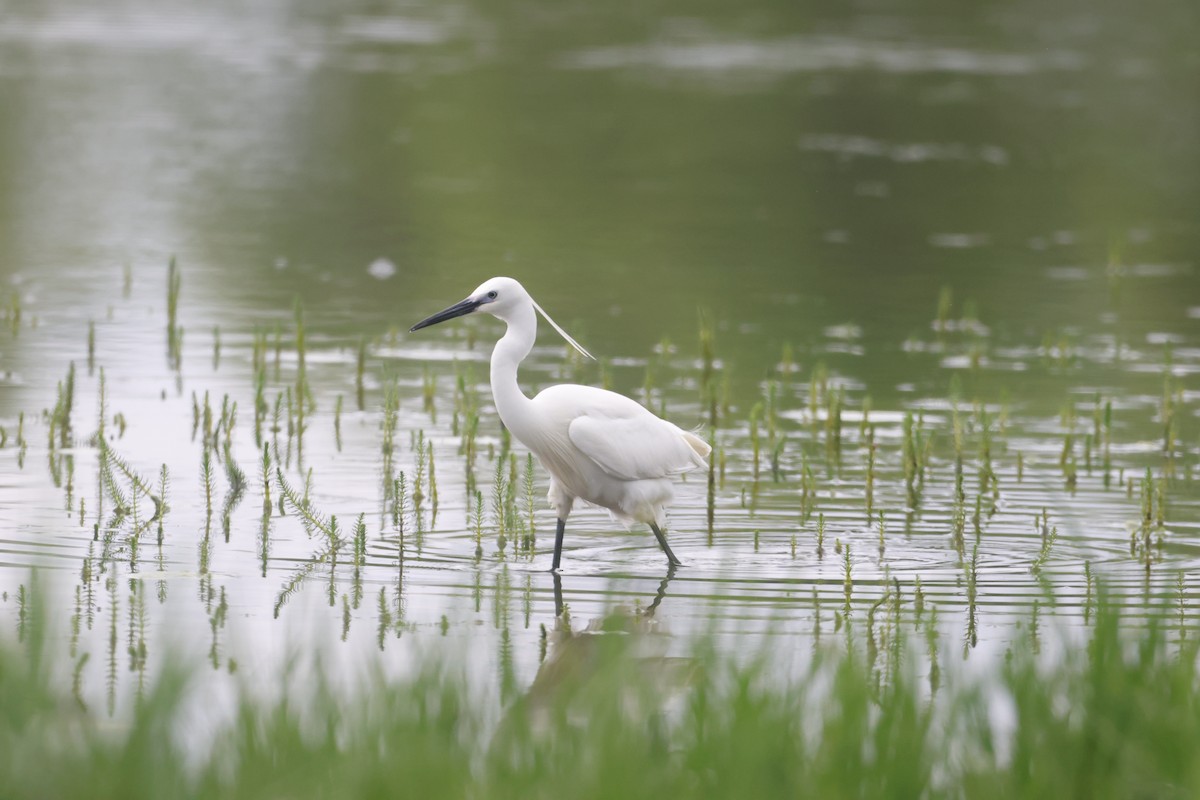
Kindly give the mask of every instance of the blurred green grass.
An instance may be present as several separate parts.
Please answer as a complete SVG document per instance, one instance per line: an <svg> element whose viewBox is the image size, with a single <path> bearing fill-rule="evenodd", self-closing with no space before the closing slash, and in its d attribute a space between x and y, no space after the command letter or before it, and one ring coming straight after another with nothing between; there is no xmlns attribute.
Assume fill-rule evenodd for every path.
<svg viewBox="0 0 1200 800"><path fill-rule="evenodd" d="M416 677L401 680L367 677L347 697L328 676L296 683L281 674L279 699L264 699L242 684L234 715L203 748L181 730L188 700L187 670L168 666L126 720L115 722L81 709L70 688L48 675L52 644L31 619L23 642L0 651L0 798L120 798L565 797L971 797L1183 798L1200 795L1200 707L1196 671L1200 638L1151 624L1130 631L1114 608L1101 608L1083 646L1066 648L1052 659L1037 655L1033 638L1019 639L983 678L945 669L941 686L932 692L916 634L898 634L881 669L841 637L821 644L800 672L784 679L766 656L740 663L699 643L687 659L639 655L637 633L569 634L558 639L540 675L526 693L505 700L480 693L446 654L429 654Z"/></svg>

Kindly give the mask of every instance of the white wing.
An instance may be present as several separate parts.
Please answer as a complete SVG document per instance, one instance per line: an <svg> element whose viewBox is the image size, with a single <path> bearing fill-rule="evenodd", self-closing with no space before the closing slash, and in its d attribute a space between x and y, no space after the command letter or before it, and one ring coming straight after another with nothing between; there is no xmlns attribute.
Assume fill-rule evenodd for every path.
<svg viewBox="0 0 1200 800"><path fill-rule="evenodd" d="M623 480L634 480L664 477L707 465L704 458L711 449L703 440L656 416L631 401L637 412L614 415L593 411L577 417L569 424L568 432L572 444L610 475Z"/></svg>

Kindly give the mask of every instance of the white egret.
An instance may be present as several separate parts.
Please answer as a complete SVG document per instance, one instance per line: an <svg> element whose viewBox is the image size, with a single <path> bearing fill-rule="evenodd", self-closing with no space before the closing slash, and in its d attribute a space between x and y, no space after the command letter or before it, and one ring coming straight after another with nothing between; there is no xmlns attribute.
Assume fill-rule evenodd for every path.
<svg viewBox="0 0 1200 800"><path fill-rule="evenodd" d="M711 447L700 438L659 417L628 397L595 387L567 384L548 387L531 399L522 392L517 381L518 366L534 346L537 326L536 309L581 355L594 358L547 315L516 279L497 277L484 282L466 299L413 325L411 332L480 310L506 322L507 330L497 343L491 357L490 379L497 412L512 435L535 455L551 475L548 499L558 518L552 571L559 568L566 521L576 499L605 508L624 523L648 523L672 566L679 563L663 533L666 506L673 500L672 476L704 466Z"/></svg>

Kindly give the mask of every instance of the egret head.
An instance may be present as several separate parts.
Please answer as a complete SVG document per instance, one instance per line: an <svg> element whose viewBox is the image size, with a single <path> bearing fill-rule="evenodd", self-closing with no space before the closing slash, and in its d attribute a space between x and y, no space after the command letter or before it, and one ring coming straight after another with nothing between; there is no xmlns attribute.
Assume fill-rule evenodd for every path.
<svg viewBox="0 0 1200 800"><path fill-rule="evenodd" d="M532 307L573 347L588 358L595 358L552 320L549 316L532 298L520 283L514 279L506 277L494 277L484 282L465 299L419 322L411 328L410 333L450 319L481 311L486 312L510 324L521 309Z"/></svg>

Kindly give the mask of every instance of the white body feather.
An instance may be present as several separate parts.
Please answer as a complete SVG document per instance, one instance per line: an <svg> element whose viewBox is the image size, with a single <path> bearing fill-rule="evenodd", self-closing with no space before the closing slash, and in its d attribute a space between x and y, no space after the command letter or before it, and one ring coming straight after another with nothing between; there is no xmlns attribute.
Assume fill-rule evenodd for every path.
<svg viewBox="0 0 1200 800"><path fill-rule="evenodd" d="M608 509L626 525L636 521L664 526L664 509L673 500L672 476L703 466L710 449L705 441L660 418L625 396L594 387L558 384L543 391L530 401L541 424L531 428L510 427L515 437L531 450L552 476L549 500L564 520L574 498Z"/></svg>

